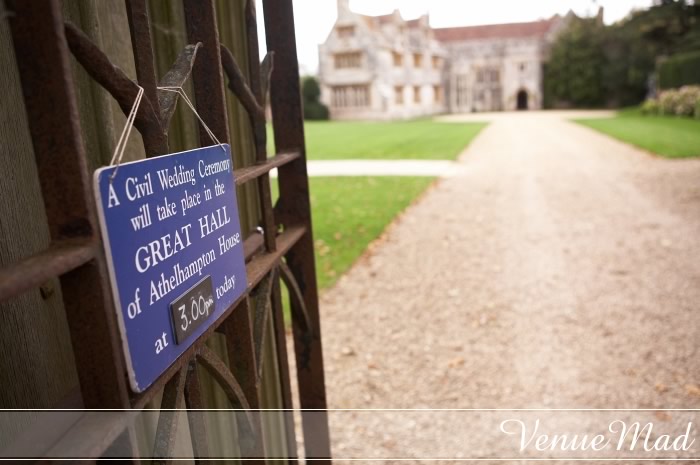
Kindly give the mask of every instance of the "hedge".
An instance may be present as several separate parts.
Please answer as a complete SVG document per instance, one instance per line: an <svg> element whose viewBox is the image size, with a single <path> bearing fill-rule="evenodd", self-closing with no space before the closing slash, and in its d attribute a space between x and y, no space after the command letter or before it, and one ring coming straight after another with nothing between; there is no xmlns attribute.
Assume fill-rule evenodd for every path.
<svg viewBox="0 0 700 465"><path fill-rule="evenodd" d="M685 85L700 84L700 51L695 51L686 53L678 54L672 56L660 63L658 68L659 84L661 89L679 88Z"/></svg>

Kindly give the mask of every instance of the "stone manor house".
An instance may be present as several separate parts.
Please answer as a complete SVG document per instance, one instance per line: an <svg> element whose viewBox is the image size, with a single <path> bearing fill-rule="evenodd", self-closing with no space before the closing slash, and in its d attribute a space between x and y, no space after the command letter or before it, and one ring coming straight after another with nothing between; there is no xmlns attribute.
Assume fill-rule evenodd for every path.
<svg viewBox="0 0 700 465"><path fill-rule="evenodd" d="M427 14L415 20L405 21L398 11L382 16L367 16L351 12L348 0L338 0L338 18L325 43L319 46L319 76L323 102L329 107L332 119L399 119L435 114L542 108L542 67L550 44L569 17L555 16L549 19L532 22L448 28L431 28Z"/></svg>

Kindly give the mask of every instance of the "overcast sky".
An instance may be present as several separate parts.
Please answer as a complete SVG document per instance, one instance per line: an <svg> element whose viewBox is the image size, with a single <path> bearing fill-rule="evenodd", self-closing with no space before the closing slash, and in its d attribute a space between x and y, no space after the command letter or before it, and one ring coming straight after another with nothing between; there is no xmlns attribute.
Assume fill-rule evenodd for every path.
<svg viewBox="0 0 700 465"><path fill-rule="evenodd" d="M651 0L466 0L350 0L350 9L356 12L369 15L387 14L398 8L404 19L412 19L426 13L430 15L431 27L444 27L530 21L550 17L557 13L564 15L571 9L578 15L595 15L599 6L603 6L605 22L610 24L624 17L633 9L645 8L651 5ZM318 65L318 44L324 42L336 19L336 0L293 0L295 18L298 55L302 74L316 73ZM264 50L264 35L261 30L261 49ZM261 0L258 0L258 11L262 11ZM263 20L258 22L262 29Z"/></svg>

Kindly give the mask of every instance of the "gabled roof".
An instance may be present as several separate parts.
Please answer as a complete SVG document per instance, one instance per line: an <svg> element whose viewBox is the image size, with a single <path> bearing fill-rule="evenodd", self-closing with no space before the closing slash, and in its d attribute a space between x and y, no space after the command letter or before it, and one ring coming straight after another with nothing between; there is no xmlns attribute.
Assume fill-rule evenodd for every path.
<svg viewBox="0 0 700 465"><path fill-rule="evenodd" d="M372 16L360 14L356 15L360 17L372 28L375 29L379 26L386 25L384 24L389 24L395 21L394 13L389 14L377 16ZM403 22L403 20L399 14L400 21Z"/></svg>
<svg viewBox="0 0 700 465"><path fill-rule="evenodd" d="M391 14L376 16L372 17L381 25L393 22L394 20L394 15L393 13Z"/></svg>
<svg viewBox="0 0 700 465"><path fill-rule="evenodd" d="M547 20L542 20L531 22L512 23L461 27L443 28L437 28L433 29L437 40L445 42L498 38L542 37L544 37L559 17L555 16Z"/></svg>
<svg viewBox="0 0 700 465"><path fill-rule="evenodd" d="M361 18L370 28L375 29L376 27L375 21L375 17L373 16L359 14L356 15Z"/></svg>

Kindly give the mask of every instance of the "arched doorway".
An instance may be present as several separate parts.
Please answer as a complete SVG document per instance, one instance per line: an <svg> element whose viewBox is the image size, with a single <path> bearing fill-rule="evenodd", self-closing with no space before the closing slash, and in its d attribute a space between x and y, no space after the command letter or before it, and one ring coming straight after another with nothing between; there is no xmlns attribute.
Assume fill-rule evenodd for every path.
<svg viewBox="0 0 700 465"><path fill-rule="evenodd" d="M517 109L520 110L527 110L528 108L528 96L527 92L523 89L521 89L517 94Z"/></svg>

